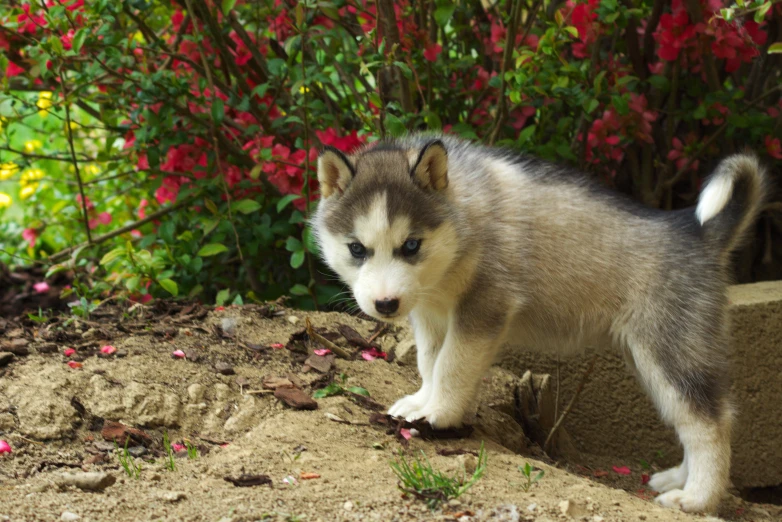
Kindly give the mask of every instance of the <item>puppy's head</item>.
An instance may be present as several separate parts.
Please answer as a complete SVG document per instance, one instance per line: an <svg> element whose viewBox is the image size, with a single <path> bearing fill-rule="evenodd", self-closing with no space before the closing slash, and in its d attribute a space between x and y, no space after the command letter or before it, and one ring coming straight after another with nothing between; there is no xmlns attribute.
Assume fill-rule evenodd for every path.
<svg viewBox="0 0 782 522"><path fill-rule="evenodd" d="M452 218L448 194L448 156L444 143L435 139L416 151L392 144L379 144L348 157L330 147L323 151L318 162L318 177L322 198L313 224L321 252L326 262L351 288L358 304L364 313L382 320L393 321L404 317L422 300L431 299L437 295L437 286L457 255L458 239Z"/></svg>

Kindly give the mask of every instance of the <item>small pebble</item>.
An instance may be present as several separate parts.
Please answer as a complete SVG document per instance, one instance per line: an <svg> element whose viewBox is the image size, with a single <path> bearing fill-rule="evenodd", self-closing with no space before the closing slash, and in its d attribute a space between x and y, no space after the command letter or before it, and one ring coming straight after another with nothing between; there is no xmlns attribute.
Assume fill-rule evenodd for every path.
<svg viewBox="0 0 782 522"><path fill-rule="evenodd" d="M232 365L228 363L222 361L218 361L215 365L217 372L223 375L234 375L235 371Z"/></svg>
<svg viewBox="0 0 782 522"><path fill-rule="evenodd" d="M63 486L74 486L82 490L95 491L102 491L116 482L116 476L103 472L88 472L84 473L63 473L58 483Z"/></svg>
<svg viewBox="0 0 782 522"><path fill-rule="evenodd" d="M352 502L350 501L346 501L343 506L343 509L347 511L352 511L352 510L354 506Z"/></svg>
<svg viewBox="0 0 782 522"><path fill-rule="evenodd" d="M147 449L143 446L133 446L135 447L128 448L128 452L131 456L136 457L140 457L146 454L147 453Z"/></svg>
<svg viewBox="0 0 782 522"><path fill-rule="evenodd" d="M61 515L60 520L68 522L69 521L75 521L80 519L80 516L74 513L68 511L64 511Z"/></svg>
<svg viewBox="0 0 782 522"><path fill-rule="evenodd" d="M299 323L300 322L300 318L292 315L287 317L287 320L290 324L295 325Z"/></svg>

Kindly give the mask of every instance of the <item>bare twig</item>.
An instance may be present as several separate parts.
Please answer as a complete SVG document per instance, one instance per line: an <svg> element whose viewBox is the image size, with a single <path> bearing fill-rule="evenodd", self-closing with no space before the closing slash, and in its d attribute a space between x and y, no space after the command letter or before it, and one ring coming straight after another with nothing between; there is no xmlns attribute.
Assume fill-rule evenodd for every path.
<svg viewBox="0 0 782 522"><path fill-rule="evenodd" d="M544 452L549 453L554 436L561 426L565 419L572 409L584 387L585 384L595 365L598 355L595 354L589 364L585 372L583 373L582 378L571 400L551 430L544 444Z"/></svg>
<svg viewBox="0 0 782 522"><path fill-rule="evenodd" d="M312 326L310 319L308 317L305 319L306 323L306 330L309 337L313 340L319 343L333 352L340 357L346 359L351 360L354 358L351 353L336 345L336 344L317 333Z"/></svg>

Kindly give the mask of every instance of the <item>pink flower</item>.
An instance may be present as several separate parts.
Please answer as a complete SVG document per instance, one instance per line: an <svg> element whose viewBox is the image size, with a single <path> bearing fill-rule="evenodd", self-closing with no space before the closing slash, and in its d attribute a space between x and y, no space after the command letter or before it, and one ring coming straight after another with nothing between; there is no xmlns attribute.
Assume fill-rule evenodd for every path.
<svg viewBox="0 0 782 522"><path fill-rule="evenodd" d="M67 357L69 357L75 354L76 352L77 351L73 348L66 348L63 353Z"/></svg>
<svg viewBox="0 0 782 522"><path fill-rule="evenodd" d="M33 248L35 247L36 241L38 234L36 230L32 228L25 228L22 233L22 238L28 242L30 247Z"/></svg>
<svg viewBox="0 0 782 522"><path fill-rule="evenodd" d="M12 452L11 445L10 447L9 443L4 440L0 440L0 455L5 454L11 454Z"/></svg>
<svg viewBox="0 0 782 522"><path fill-rule="evenodd" d="M426 48L423 53L424 58L429 61L432 62L436 61L438 56L442 50L442 46L436 43L432 44L430 43Z"/></svg>
<svg viewBox="0 0 782 522"><path fill-rule="evenodd" d="M331 353L331 350L327 349L315 349L314 351L315 355L321 356L325 356Z"/></svg>
<svg viewBox="0 0 782 522"><path fill-rule="evenodd" d="M176 443L171 446L174 452L178 452L186 450L186 445Z"/></svg>
<svg viewBox="0 0 782 522"><path fill-rule="evenodd" d="M181 359L186 357L185 353L181 350L176 350L171 353L173 358L177 358Z"/></svg>
<svg viewBox="0 0 782 522"><path fill-rule="evenodd" d="M38 293L45 293L49 291L49 287L48 283L44 282L38 282L40 283L35 283L33 286L34 290Z"/></svg>
<svg viewBox="0 0 782 522"><path fill-rule="evenodd" d="M765 136L765 145L767 153L772 157L776 159L782 159L782 146L779 138L774 138L770 135Z"/></svg>
<svg viewBox="0 0 782 522"><path fill-rule="evenodd" d="M146 207L147 207L149 203L147 199L142 199L139 203L138 217L141 219L144 219L146 215Z"/></svg>
<svg viewBox="0 0 782 522"><path fill-rule="evenodd" d="M616 466L612 466L612 468L617 474L624 475L631 475L632 471L626 466L622 466L620 467Z"/></svg>
<svg viewBox="0 0 782 522"><path fill-rule="evenodd" d="M386 359L387 353L381 351L374 347L369 349L363 350L361 354L363 359L370 361L374 360L378 358Z"/></svg>
<svg viewBox="0 0 782 522"><path fill-rule="evenodd" d="M100 349L101 353L108 355L115 353L117 349L113 346L109 345L105 345L107 346L104 346Z"/></svg>

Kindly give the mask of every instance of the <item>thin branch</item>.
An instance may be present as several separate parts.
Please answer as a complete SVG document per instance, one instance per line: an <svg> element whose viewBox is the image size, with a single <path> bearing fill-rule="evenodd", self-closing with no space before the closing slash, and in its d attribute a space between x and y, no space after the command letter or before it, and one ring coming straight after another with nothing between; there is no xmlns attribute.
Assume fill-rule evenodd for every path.
<svg viewBox="0 0 782 522"><path fill-rule="evenodd" d="M160 210L148 215L143 219L137 221L124 226L111 232L93 238L92 245L98 245L108 240L138 228L148 223L156 220L191 203L201 193L197 193L182 201L169 207ZM82 243L77 245L66 248L48 257L50 261L55 262L69 255L76 250L89 245L88 243Z"/></svg>
<svg viewBox="0 0 782 522"><path fill-rule="evenodd" d="M588 378L592 372L599 355L595 354L585 372L583 373L582 378L571 400L551 430L544 444L544 452L548 454L551 448L553 438L572 409L581 393Z"/></svg>
<svg viewBox="0 0 782 522"><path fill-rule="evenodd" d="M68 100L68 94L66 88L65 79L61 68L59 74L65 112L66 118L66 133L72 160L72 164L74 168L80 194L84 225L88 244L92 243L92 239L91 230L89 225L88 204L84 189L79 167L79 163L77 160L73 137L73 131L71 127L71 123L70 110Z"/></svg>

